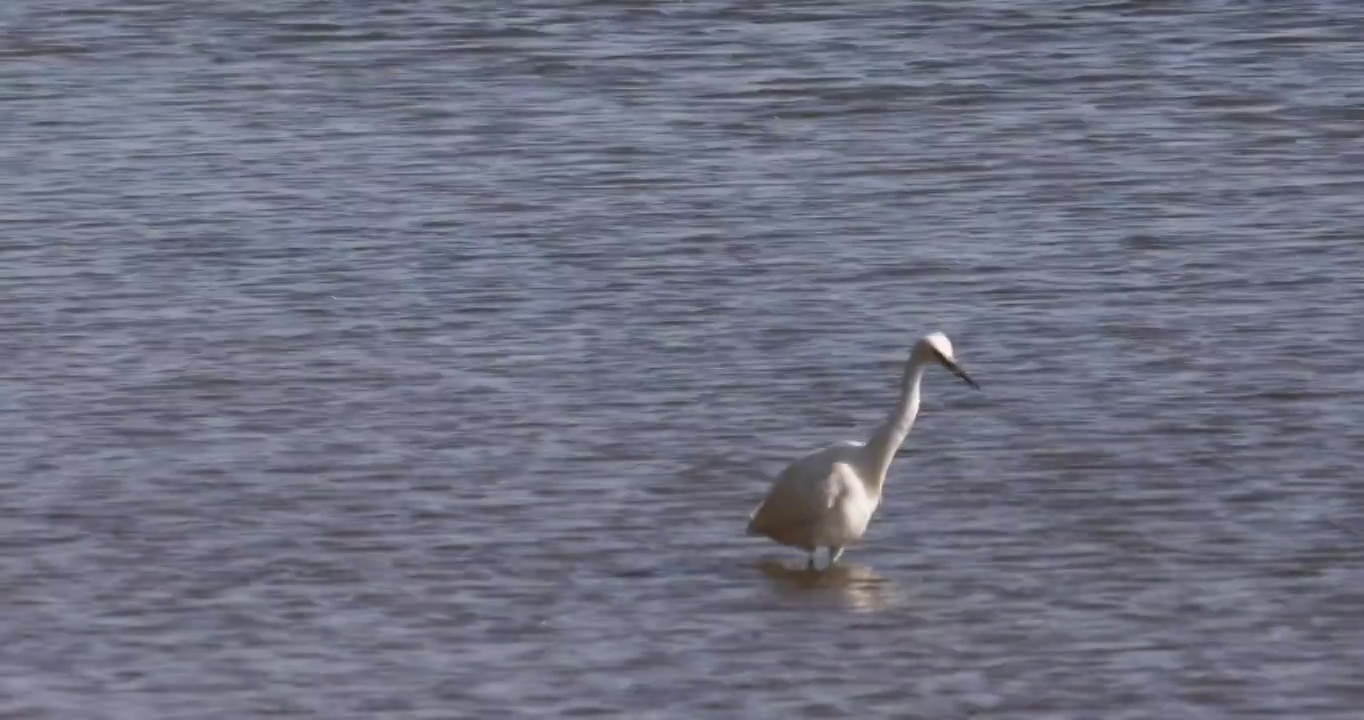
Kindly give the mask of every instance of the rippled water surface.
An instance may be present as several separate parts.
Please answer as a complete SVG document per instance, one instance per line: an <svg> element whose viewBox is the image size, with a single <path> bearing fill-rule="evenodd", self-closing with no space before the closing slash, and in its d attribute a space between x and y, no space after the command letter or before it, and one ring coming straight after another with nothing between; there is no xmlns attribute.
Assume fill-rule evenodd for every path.
<svg viewBox="0 0 1364 720"><path fill-rule="evenodd" d="M11 0L0 14L0 711L14 718L460 717L1355 718L1364 702L1364 244L1364 8L1354 1L1010 2L223 2ZM867 539L830 573L806 575L801 552L742 535L747 516L783 463L827 441L864 438L887 410L909 344L935 328L948 332L982 394L937 371Z"/></svg>

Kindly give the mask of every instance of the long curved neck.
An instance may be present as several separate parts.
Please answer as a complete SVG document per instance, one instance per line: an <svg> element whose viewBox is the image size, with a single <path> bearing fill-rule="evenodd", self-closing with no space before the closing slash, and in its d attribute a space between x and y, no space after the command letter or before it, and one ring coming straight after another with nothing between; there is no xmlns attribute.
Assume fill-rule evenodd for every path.
<svg viewBox="0 0 1364 720"><path fill-rule="evenodd" d="M868 466L865 480L872 495L879 495L893 459L913 425L920 406L920 384L926 368L925 363L916 357L911 357L905 368L899 396L895 408L874 432L865 447Z"/></svg>

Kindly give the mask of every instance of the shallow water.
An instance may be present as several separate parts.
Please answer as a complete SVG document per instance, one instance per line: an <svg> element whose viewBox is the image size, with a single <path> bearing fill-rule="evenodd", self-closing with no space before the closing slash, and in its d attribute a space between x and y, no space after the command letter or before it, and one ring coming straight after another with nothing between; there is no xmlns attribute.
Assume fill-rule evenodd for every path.
<svg viewBox="0 0 1364 720"><path fill-rule="evenodd" d="M1364 489L1362 172L1364 9L1351 2L883 2L758 5L730 2L445 4L88 2L68 5L20 0L0 8L0 468L0 589L0 715L25 718L460 717L618 717L1353 718L1364 701ZM984 393L937 372L868 537L830 574L807 576L801 553L742 536L747 515L784 462L825 441L864 437L886 411L908 345L932 328L947 331Z"/></svg>

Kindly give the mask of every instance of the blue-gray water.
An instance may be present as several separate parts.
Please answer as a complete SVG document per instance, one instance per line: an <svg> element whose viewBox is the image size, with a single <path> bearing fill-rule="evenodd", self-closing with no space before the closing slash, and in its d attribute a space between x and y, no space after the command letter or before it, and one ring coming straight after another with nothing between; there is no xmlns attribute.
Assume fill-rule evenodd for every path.
<svg viewBox="0 0 1364 720"><path fill-rule="evenodd" d="M789 718L1355 718L1364 700L1364 376L1364 8L1356 2L1086 2L957 0L933 2L222 2L9 0L0 16L0 716L17 718ZM827 441L863 438L890 407L901 361L916 336L946 330L983 394L938 371L865 544L819 580L794 572L803 555L742 534L747 515L784 462Z"/></svg>

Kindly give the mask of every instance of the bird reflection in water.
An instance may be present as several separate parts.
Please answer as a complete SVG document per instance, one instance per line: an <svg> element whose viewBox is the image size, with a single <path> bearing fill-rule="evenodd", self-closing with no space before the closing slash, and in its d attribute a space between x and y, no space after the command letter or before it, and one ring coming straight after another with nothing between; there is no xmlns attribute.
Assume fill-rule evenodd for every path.
<svg viewBox="0 0 1364 720"><path fill-rule="evenodd" d="M893 603L896 594L892 582L878 574L870 567L847 563L841 563L819 570L810 570L804 567L792 567L773 559L759 561L757 567L771 582L773 587L784 594L792 595L813 593L819 596L835 596L851 609L861 612L873 612L887 608Z"/></svg>

